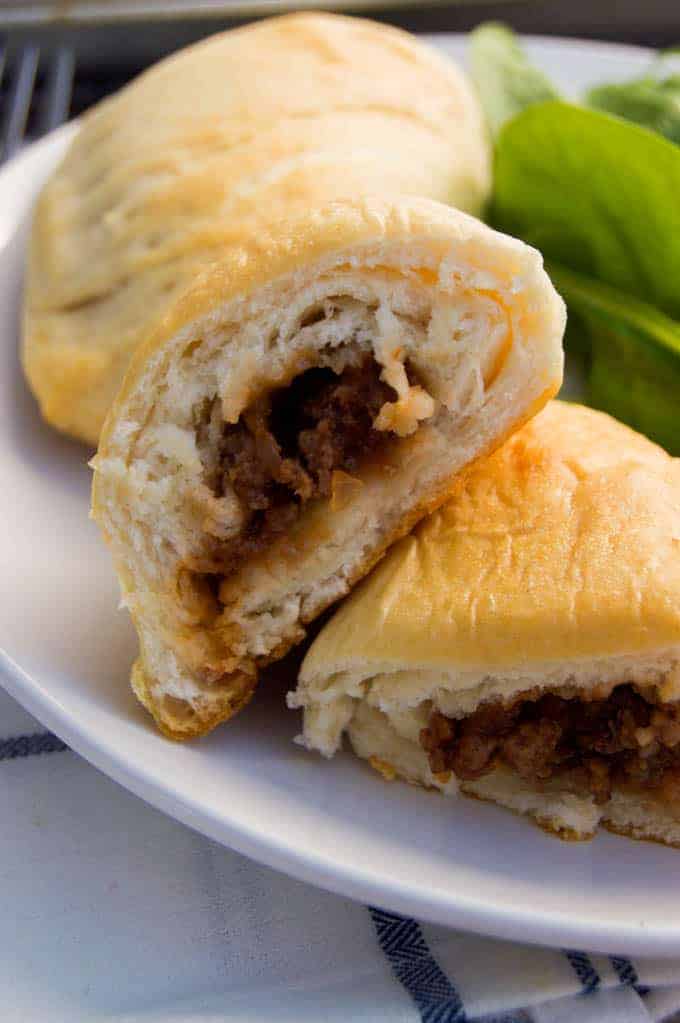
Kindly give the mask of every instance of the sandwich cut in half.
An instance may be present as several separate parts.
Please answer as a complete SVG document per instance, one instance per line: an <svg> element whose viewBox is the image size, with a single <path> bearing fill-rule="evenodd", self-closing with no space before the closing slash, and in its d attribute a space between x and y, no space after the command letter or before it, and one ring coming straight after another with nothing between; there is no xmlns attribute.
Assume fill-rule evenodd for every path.
<svg viewBox="0 0 680 1023"><path fill-rule="evenodd" d="M291 706L304 708L303 745L332 757L346 733L356 753L383 774L453 794L459 791L529 814L545 828L571 839L592 837L599 823L624 834L680 845L680 461L603 413L555 401L457 484L449 501L394 548L320 632L305 658Z"/></svg>
<svg viewBox="0 0 680 1023"><path fill-rule="evenodd" d="M48 423L94 445L135 349L202 269L221 259L224 249L262 231L297 207L306 209L338 198L411 194L439 200L478 215L490 189L489 153L481 110L465 77L452 62L405 32L372 22L329 14L301 13L266 20L214 36L165 59L82 116L77 135L38 199L32 225L24 302L22 358L27 377Z"/></svg>
<svg viewBox="0 0 680 1023"><path fill-rule="evenodd" d="M564 307L544 271L538 252L462 213L431 200L403 197L339 201L307 210L233 246L170 309L136 353L105 426L94 465L93 511L111 547L123 594L140 636L140 655L133 672L133 687L165 733L179 739L199 734L232 715L251 695L259 667L279 658L305 635L305 626L371 568L391 544L444 499L459 471L494 448L543 406L561 384Z"/></svg>

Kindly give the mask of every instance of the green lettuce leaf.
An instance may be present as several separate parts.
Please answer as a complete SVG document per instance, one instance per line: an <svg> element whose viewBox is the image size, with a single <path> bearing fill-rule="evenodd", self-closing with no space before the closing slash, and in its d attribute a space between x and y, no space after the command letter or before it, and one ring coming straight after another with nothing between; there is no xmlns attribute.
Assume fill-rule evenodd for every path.
<svg viewBox="0 0 680 1023"><path fill-rule="evenodd" d="M495 188L490 214L495 225L532 243L551 259L637 297L677 320L680 314L680 149L655 133L611 116L560 102L550 102L530 107L507 124L498 140L495 158Z"/></svg>
<svg viewBox="0 0 680 1023"><path fill-rule="evenodd" d="M481 25L470 34L469 55L471 72L492 136L496 136L505 123L530 105L552 99L560 99L558 91L545 74L531 64L516 34L504 24L489 22ZM659 54L645 74L622 83L602 84L588 90L580 101L583 105L609 113L642 125L663 135L675 143L680 143L680 75L671 60L678 50L669 50Z"/></svg>
<svg viewBox="0 0 680 1023"><path fill-rule="evenodd" d="M589 403L606 411L657 441L673 454L680 454L680 323L666 316L647 304L557 264L549 263L547 268L555 285L567 302L571 318L576 313L580 330L587 337L586 376Z"/></svg>
<svg viewBox="0 0 680 1023"><path fill-rule="evenodd" d="M470 73L480 98L486 119L493 136L497 134L504 123L531 104L559 97L556 90L545 75L530 63L514 32L500 23L484 23L471 33L469 53Z"/></svg>
<svg viewBox="0 0 680 1023"><path fill-rule="evenodd" d="M507 123L498 137L495 164L495 190L489 217L496 227L527 240L542 251L573 316L577 316L589 349L589 400L643 431L675 453L680 453L680 332L680 148L650 130L603 113L560 102L547 102L530 107Z"/></svg>
<svg viewBox="0 0 680 1023"><path fill-rule="evenodd" d="M584 97L584 103L590 107L608 112L645 126L663 135L675 143L680 143L680 75L674 74L661 79L651 74L622 83L598 86L589 90Z"/></svg>

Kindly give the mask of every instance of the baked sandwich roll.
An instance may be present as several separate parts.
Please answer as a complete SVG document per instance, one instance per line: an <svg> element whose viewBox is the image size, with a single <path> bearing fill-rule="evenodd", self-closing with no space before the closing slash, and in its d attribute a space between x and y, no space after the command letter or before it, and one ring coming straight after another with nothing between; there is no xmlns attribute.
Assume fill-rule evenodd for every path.
<svg viewBox="0 0 680 1023"><path fill-rule="evenodd" d="M544 827L565 837L589 838L600 823L632 836L680 844L680 461L603 413L554 401L489 459L476 465L456 487L451 499L390 553L325 626L306 655L291 705L304 708L304 745L331 757L347 733L354 750L388 778L398 777L452 794L459 790L533 816Z"/></svg>
<svg viewBox="0 0 680 1023"><path fill-rule="evenodd" d="M103 432L95 464L94 513L111 544L125 599L139 632L141 653L132 678L135 690L167 734L177 737L199 734L229 716L251 695L258 667L278 658L303 637L305 624L340 596L377 561L387 546L444 499L454 477L466 465L495 446L546 402L561 382L564 307L545 274L538 252L432 200L404 199L336 203L306 213L232 250L182 297L136 354Z"/></svg>
<svg viewBox="0 0 680 1023"><path fill-rule="evenodd" d="M481 111L466 80L452 63L402 31L365 21L326 14L299 14L265 21L213 37L161 62L82 118L80 131L38 200L32 230L25 297L23 359L26 373L46 419L60 429L94 444L135 347L204 266L223 257L224 248L269 227L296 205L305 208L342 197L409 193L436 199L479 214L490 187L489 161Z"/></svg>

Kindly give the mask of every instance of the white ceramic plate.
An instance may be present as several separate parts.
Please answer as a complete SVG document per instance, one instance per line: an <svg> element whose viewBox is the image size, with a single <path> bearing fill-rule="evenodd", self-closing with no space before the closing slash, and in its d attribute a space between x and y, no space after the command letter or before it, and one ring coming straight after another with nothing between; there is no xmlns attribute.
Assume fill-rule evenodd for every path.
<svg viewBox="0 0 680 1023"><path fill-rule="evenodd" d="M117 587L104 546L88 517L88 452L45 427L23 382L17 359L20 299L27 217L36 192L64 150L73 128L64 129L28 150L0 174L0 474L3 508L0 535L0 630L2 682L15 697L82 755L136 794L205 834L275 868L344 894L436 922L509 938L624 953L670 954L680 952L680 852L604 834L590 844L562 844L509 812L469 800L452 801L396 783L390 786L349 754L327 763L293 746L292 739L300 726L296 715L284 710L285 678L260 689L255 703L228 726L195 745L177 745L160 738L129 692L127 673L137 645L125 614L117 611ZM530 53L566 90L575 91L596 80L624 77L645 66L649 57L638 49L566 41L531 40ZM463 40L438 38L453 55L463 55Z"/></svg>

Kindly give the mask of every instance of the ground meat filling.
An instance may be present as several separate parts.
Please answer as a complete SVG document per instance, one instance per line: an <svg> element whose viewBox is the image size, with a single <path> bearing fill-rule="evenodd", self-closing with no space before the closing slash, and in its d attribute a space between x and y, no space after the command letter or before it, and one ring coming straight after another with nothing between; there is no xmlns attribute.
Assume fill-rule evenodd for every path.
<svg viewBox="0 0 680 1023"><path fill-rule="evenodd" d="M659 791L663 798L674 799L680 797L680 703L652 704L629 683L615 687L607 699L565 699L551 693L534 700L521 699L512 704L488 703L463 720L450 719L435 710L420 737L421 744L428 753L431 769L436 776L453 772L460 780L475 780L504 763L529 782L540 783L556 778L565 790L579 795L592 794L598 804L608 801L614 783Z"/></svg>
<svg viewBox="0 0 680 1023"><path fill-rule="evenodd" d="M360 365L348 367L338 374L327 368L312 369L295 378L291 384L259 399L242 414L237 424L225 426L214 488L217 497L232 489L239 499L245 518L243 533L222 551L222 571L232 570L240 560L265 548L278 536L286 532L309 500L330 495L333 484L333 473L340 470L349 475L358 471L364 458L388 442L389 435L374 429L373 424L382 406L396 398L396 392L380 379L381 367L371 358L366 358Z"/></svg>

